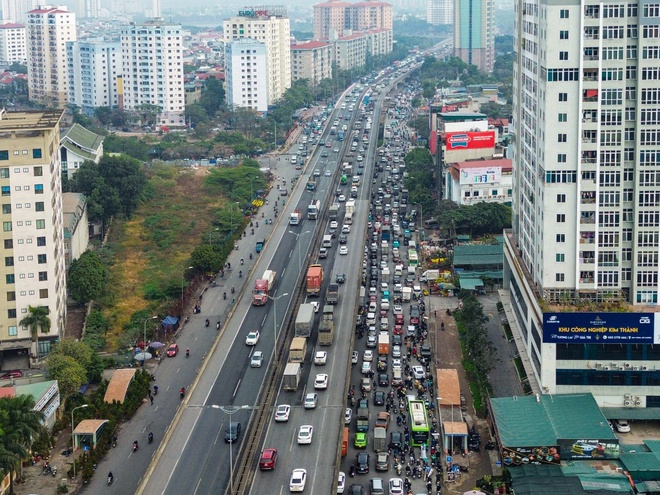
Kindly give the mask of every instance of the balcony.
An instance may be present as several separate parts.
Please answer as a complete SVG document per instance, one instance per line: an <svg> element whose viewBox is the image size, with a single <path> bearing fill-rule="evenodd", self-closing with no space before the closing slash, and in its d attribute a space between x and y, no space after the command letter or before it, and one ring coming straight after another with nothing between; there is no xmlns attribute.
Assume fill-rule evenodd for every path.
<svg viewBox="0 0 660 495"><path fill-rule="evenodd" d="M581 194L581 198L580 203L583 204L595 204L596 202L596 195L595 191L583 191Z"/></svg>

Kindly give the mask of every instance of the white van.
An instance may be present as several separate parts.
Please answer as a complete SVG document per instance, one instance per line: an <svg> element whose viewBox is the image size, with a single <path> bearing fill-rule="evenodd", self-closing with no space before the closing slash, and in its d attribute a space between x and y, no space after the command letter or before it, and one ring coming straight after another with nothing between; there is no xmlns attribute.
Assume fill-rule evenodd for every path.
<svg viewBox="0 0 660 495"><path fill-rule="evenodd" d="M391 383L394 387L403 383L402 377L402 373L400 368L394 368L392 374L392 378Z"/></svg>
<svg viewBox="0 0 660 495"><path fill-rule="evenodd" d="M328 234L329 235L324 235L322 242L322 247L329 248L333 247L332 246L332 236Z"/></svg>
<svg viewBox="0 0 660 495"><path fill-rule="evenodd" d="M297 163L297 159L298 159L297 155L292 155L290 160L291 164L295 164Z"/></svg>

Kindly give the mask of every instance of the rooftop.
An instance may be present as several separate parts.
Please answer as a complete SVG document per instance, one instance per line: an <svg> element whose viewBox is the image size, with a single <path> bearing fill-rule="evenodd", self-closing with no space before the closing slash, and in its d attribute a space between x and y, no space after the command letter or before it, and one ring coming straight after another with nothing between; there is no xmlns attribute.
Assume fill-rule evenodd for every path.
<svg viewBox="0 0 660 495"><path fill-rule="evenodd" d="M16 29L25 28L25 25L18 23L7 23L5 24L0 24L0 29Z"/></svg>
<svg viewBox="0 0 660 495"><path fill-rule="evenodd" d="M322 41L309 41L304 43L292 44L291 46L291 50L310 50L330 46L330 43Z"/></svg>
<svg viewBox="0 0 660 495"><path fill-rule="evenodd" d="M619 441L611 430L605 417L599 408L592 394L584 394L543 395L535 396L495 398L490 399L490 405L493 412L493 417L502 445L506 447L523 446L557 445L558 439L579 439L583 438Z"/></svg>
<svg viewBox="0 0 660 495"><path fill-rule="evenodd" d="M512 171L512 159L508 158L498 158L494 159L484 159L472 160L452 163L449 165L453 168L462 169L476 168L491 167L501 167L503 171Z"/></svg>
<svg viewBox="0 0 660 495"><path fill-rule="evenodd" d="M63 114L64 109L56 110L44 110L24 111L10 112L0 111L0 130L4 131L21 130L51 129L58 125Z"/></svg>
<svg viewBox="0 0 660 495"><path fill-rule="evenodd" d="M74 153L88 160L95 161L99 158L98 154L102 147L104 137L96 134L76 123L64 133L60 141L60 145L65 147Z"/></svg>

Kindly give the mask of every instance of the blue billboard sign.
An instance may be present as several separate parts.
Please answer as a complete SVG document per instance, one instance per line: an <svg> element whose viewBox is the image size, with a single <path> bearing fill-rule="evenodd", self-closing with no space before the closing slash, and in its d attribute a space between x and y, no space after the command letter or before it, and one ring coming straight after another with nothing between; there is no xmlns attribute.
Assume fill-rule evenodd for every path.
<svg viewBox="0 0 660 495"><path fill-rule="evenodd" d="M589 343L612 344L660 344L660 319L653 313L543 313L543 343Z"/></svg>

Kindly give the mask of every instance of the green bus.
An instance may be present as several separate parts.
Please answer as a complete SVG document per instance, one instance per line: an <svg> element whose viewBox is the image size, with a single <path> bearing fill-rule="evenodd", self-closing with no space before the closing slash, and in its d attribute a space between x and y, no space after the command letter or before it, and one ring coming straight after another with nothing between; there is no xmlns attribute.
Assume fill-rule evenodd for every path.
<svg viewBox="0 0 660 495"><path fill-rule="evenodd" d="M417 267L419 262L418 259L418 255L416 250L414 249L409 249L408 252L408 265L410 266Z"/></svg>
<svg viewBox="0 0 660 495"><path fill-rule="evenodd" d="M418 447L424 444L428 445L430 432L428 417L424 401L420 400L409 400L410 433L411 446Z"/></svg>

